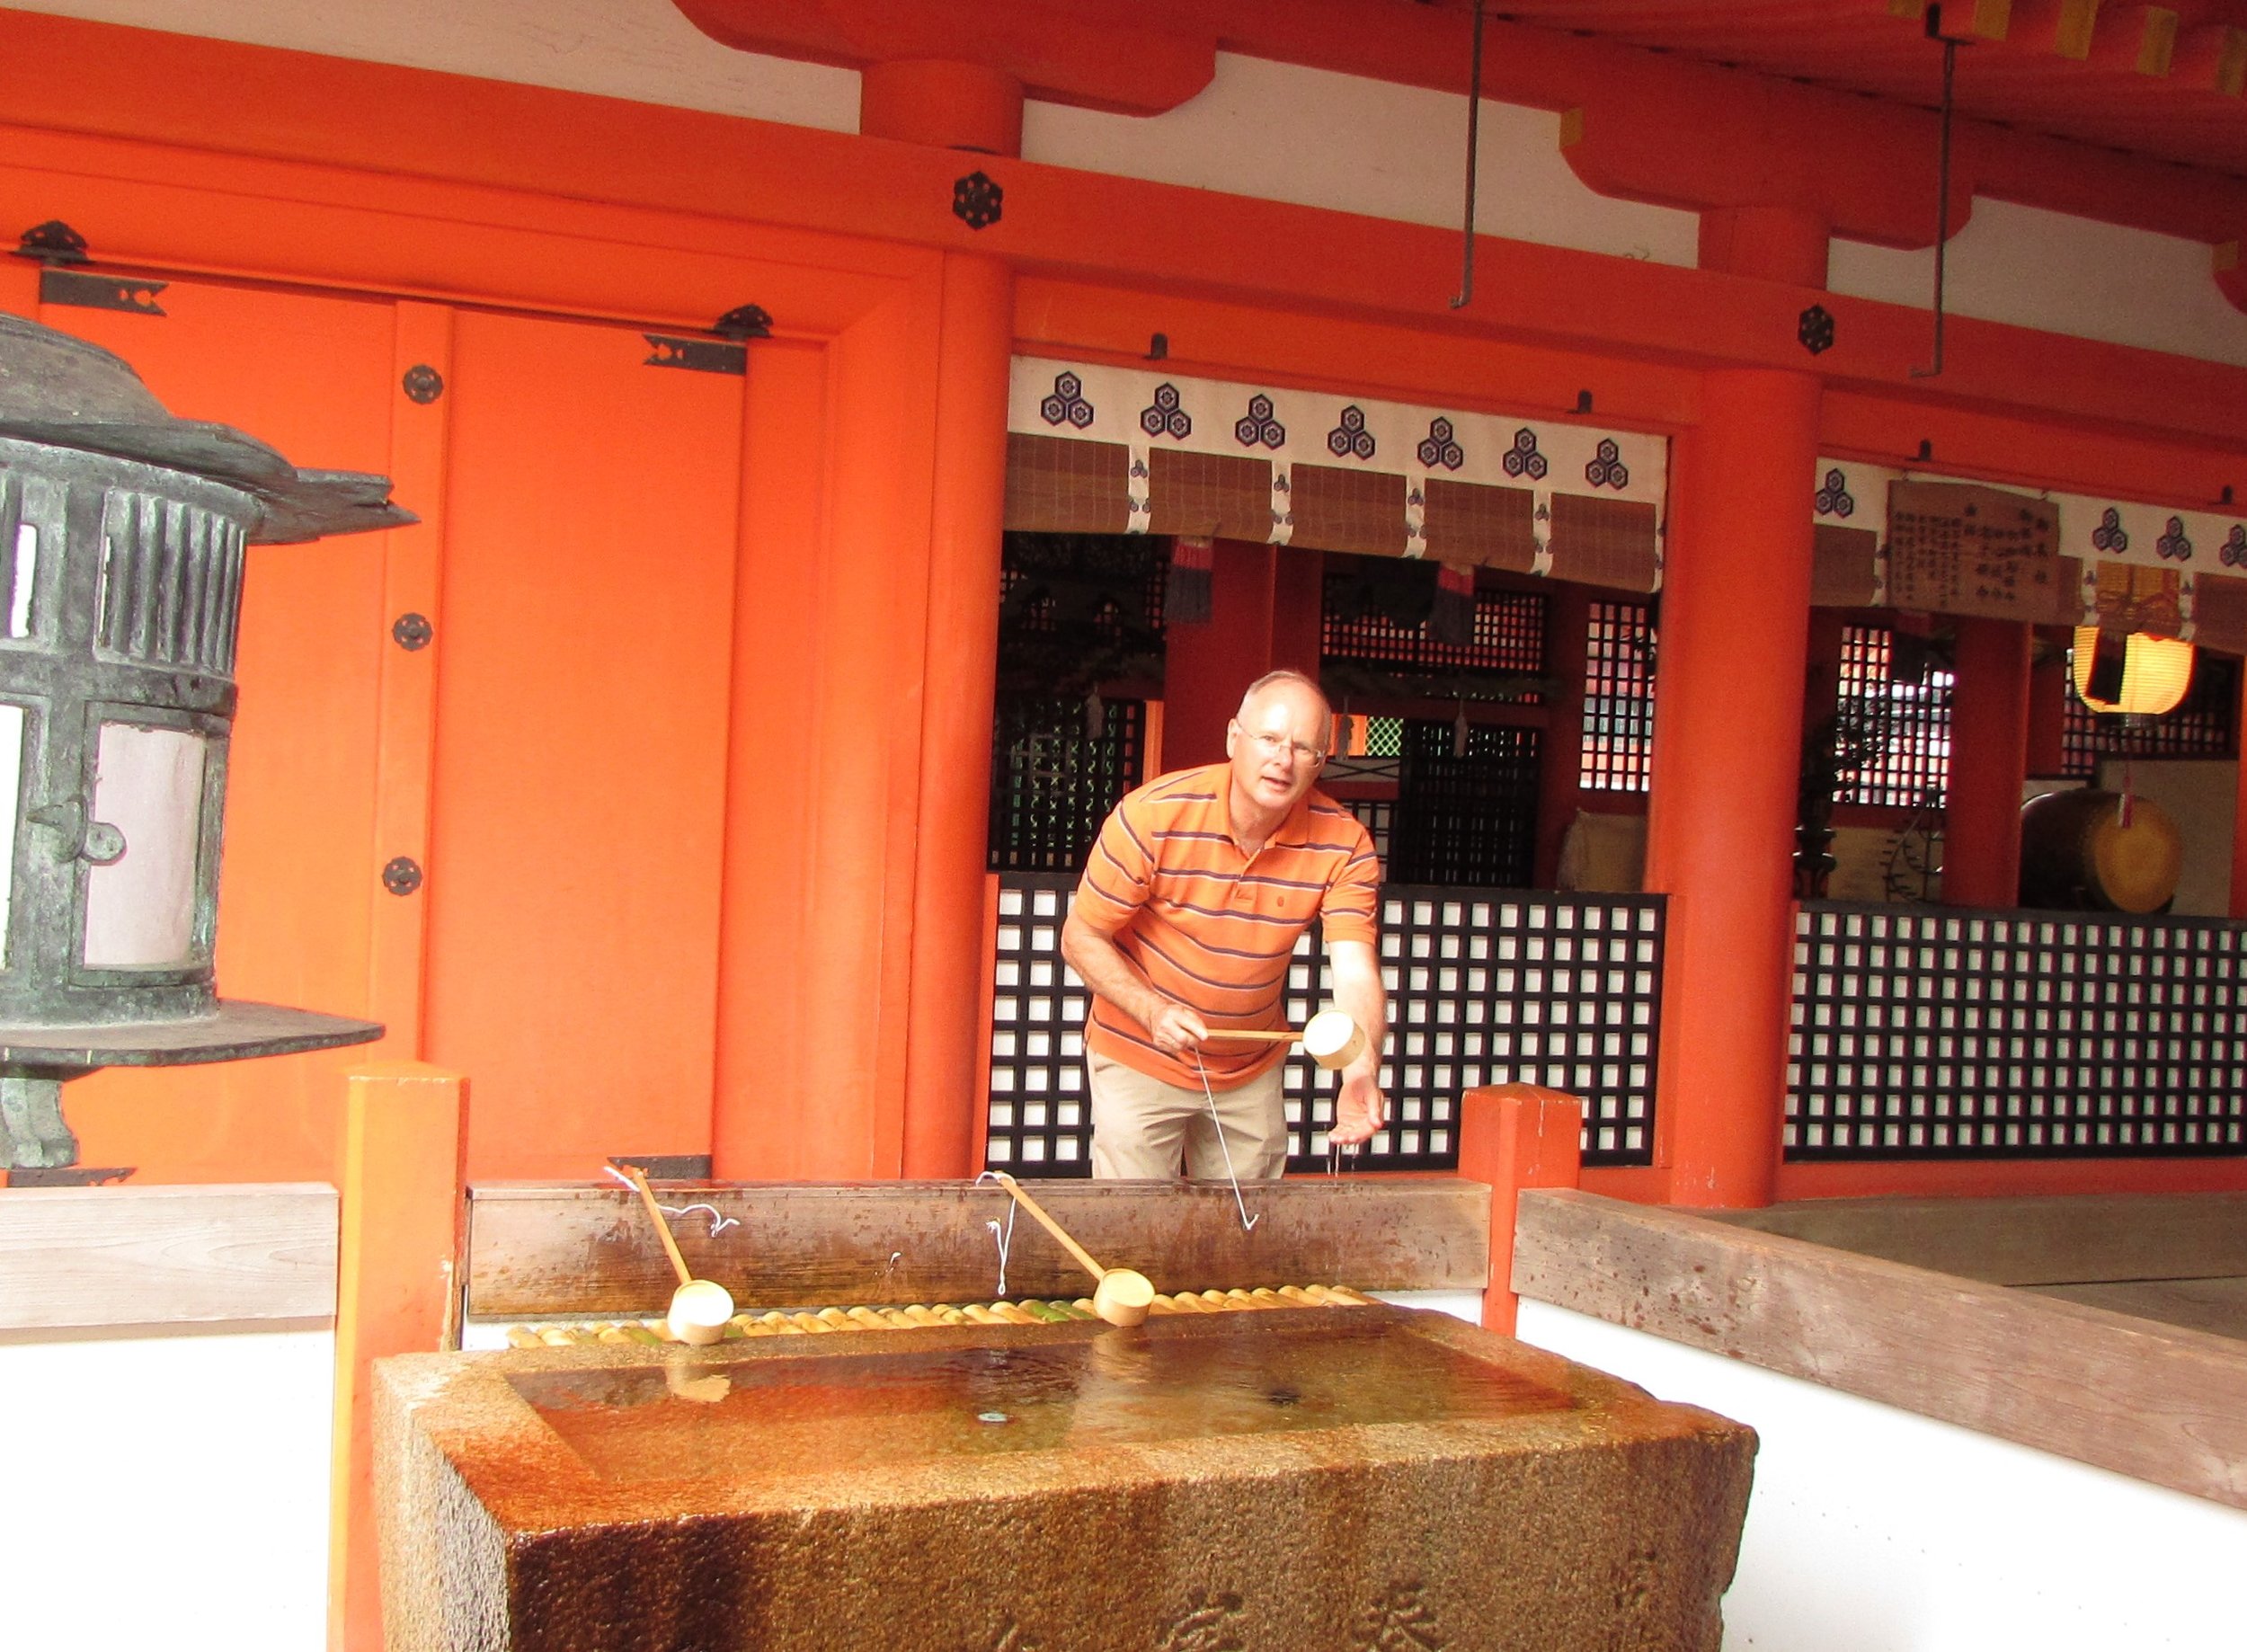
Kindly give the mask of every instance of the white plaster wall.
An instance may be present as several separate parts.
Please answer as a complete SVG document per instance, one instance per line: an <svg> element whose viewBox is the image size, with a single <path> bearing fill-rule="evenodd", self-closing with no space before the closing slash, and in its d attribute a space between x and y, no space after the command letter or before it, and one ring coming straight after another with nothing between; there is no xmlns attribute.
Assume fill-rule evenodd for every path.
<svg viewBox="0 0 2247 1652"><path fill-rule="evenodd" d="M21 1333L0 1337L0 1416L9 1418L0 1483L0 1575L6 1578L0 1646L88 1652L298 1652L324 1645L333 1338L330 1330L262 1330L69 1339Z"/></svg>
<svg viewBox="0 0 2247 1652"><path fill-rule="evenodd" d="M1952 237L1946 259L1945 311L2078 337L2240 365L2247 364L2247 315L2231 306L2214 282L2211 249L2206 244L1999 200L1977 199L1967 225ZM1830 244L1829 285L1835 292L1924 308L1932 306L1933 252L1905 253L1836 239Z"/></svg>
<svg viewBox="0 0 2247 1652"><path fill-rule="evenodd" d="M859 75L853 72L735 51L700 33L669 0L377 0L358 4L316 4L305 0L10 0L12 9L56 14L844 131L857 129Z"/></svg>
<svg viewBox="0 0 2247 1652"><path fill-rule="evenodd" d="M2169 910L2176 916L2228 917L2239 768L2235 761L2203 759L2123 760L2108 759L2100 762L2099 785L2118 792L2127 785L2163 809L2179 826L2183 852L2177 893Z"/></svg>
<svg viewBox="0 0 2247 1652"><path fill-rule="evenodd" d="M1450 228L1463 220L1467 103L1462 96L1221 53L1212 86L1163 116L1141 119L1035 102L1025 110L1025 158L1055 164ZM1478 230L1485 234L1692 267L1697 261L1697 215L1602 197L1578 182L1560 154L1559 114L1484 100L1478 145Z"/></svg>
<svg viewBox="0 0 2247 1652"><path fill-rule="evenodd" d="M315 6L300 0L13 0L17 7L845 131L857 129L858 77L855 73L733 51L700 34L668 0L394 0L369 5ZM1212 85L1176 111L1146 120L1034 102L1025 111L1025 157L1048 164L1450 228L1461 218L1466 107L1463 97L1221 53ZM1985 199L1950 244L1946 306L1958 315L2247 366L2247 320L2215 288L2207 245ZM1557 114L1485 101L1482 116L1479 226L1488 234L1689 267L1697 260L1695 215L1601 197L1578 182L1559 154ZM1932 301L1932 253L1905 253L1835 240L1830 284L1836 292L1926 308Z"/></svg>
<svg viewBox="0 0 2247 1652"><path fill-rule="evenodd" d="M2247 1550L2247 1514L1526 1299L1520 1304L1519 1337L1636 1382L1663 1399L1697 1404L1755 1427L1761 1439L1739 1568L1725 1603L1726 1648L1795 1652L2109 1652L2247 1648L2238 1589Z"/></svg>

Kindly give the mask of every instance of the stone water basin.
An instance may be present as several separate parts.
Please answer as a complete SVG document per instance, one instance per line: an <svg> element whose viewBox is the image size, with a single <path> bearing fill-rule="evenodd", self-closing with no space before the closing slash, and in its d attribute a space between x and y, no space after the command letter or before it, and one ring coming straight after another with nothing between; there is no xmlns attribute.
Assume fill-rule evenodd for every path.
<svg viewBox="0 0 2247 1652"><path fill-rule="evenodd" d="M1754 1438L1746 1429L1439 1315L1361 1307L1157 1319L1130 1331L1091 1323L966 1327L739 1342L707 1349L613 1346L404 1357L378 1366L377 1467L387 1642L392 1648L608 1652L888 1648L998 1652L1621 1648L1715 1648L1747 1495Z"/></svg>

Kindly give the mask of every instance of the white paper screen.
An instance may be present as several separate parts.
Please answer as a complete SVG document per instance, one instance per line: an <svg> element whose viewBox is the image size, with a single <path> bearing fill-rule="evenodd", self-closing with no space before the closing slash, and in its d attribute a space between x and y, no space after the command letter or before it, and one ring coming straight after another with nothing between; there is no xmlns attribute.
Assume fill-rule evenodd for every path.
<svg viewBox="0 0 2247 1652"><path fill-rule="evenodd" d="M191 961L201 805L207 754L204 738L186 731L104 723L100 733L92 819L117 827L125 838L125 852L115 863L89 868L84 963L88 968L141 968L181 965Z"/></svg>

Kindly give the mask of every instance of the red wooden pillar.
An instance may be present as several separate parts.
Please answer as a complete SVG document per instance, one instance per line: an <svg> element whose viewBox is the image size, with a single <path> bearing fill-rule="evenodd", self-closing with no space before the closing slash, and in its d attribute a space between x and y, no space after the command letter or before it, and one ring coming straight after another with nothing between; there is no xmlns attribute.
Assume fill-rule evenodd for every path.
<svg viewBox="0 0 2247 1652"><path fill-rule="evenodd" d="M2237 775L2232 866L2227 910L2232 919L2247 918L2247 741L2243 741L2243 749L2236 768ZM2247 730L2247 671L2242 672L2242 702L2239 726Z"/></svg>
<svg viewBox="0 0 2247 1652"><path fill-rule="evenodd" d="M964 1177L973 1166L984 973L984 875L1013 301L1009 266L981 254L947 253L822 346L779 341L755 352L748 390L722 955L714 1168L730 1177ZM1019 131L1019 87L970 65L880 65L863 84L861 125L869 137L981 150L1014 145ZM791 772L773 752L807 754Z"/></svg>
<svg viewBox="0 0 2247 1652"><path fill-rule="evenodd" d="M2065 761L2065 733L2069 664L2065 651L2072 634L2064 627L2048 626L2033 628L2027 750L2027 775L2049 777L2062 774ZM2036 658L2032 652L2037 640L2047 644L2042 658Z"/></svg>
<svg viewBox="0 0 2247 1652"><path fill-rule="evenodd" d="M1591 591L1580 585L1560 582L1553 586L1549 600L1546 635L1546 674L1559 685L1551 695L1541 746L1540 787L1534 879L1537 887L1550 888L1556 884L1565 837L1580 804L1584 698Z"/></svg>
<svg viewBox="0 0 2247 1652"><path fill-rule="evenodd" d="M1170 769L1222 759L1225 731L1248 683L1272 670L1291 669L1318 676L1322 560L1316 551L1221 539L1214 546L1210 621L1203 626L1173 624L1168 626L1164 707L1163 762Z"/></svg>
<svg viewBox="0 0 2247 1652"><path fill-rule="evenodd" d="M330 1525L328 1652L377 1652L386 1643L382 1624L372 1458L371 1363L395 1354L440 1352L457 1346L464 1246L466 1083L460 1075L414 1062L377 1065L348 1075L341 1197Z"/></svg>
<svg viewBox="0 0 2247 1652"><path fill-rule="evenodd" d="M1461 1099L1459 1132L1459 1175L1467 1179L1487 1183L1491 1188L1489 1274L1485 1288L1481 1322L1486 1328L1511 1336L1516 1326L1518 1297L1510 1286L1518 1195L1525 1188L1575 1188L1580 1185L1582 1105L1576 1096L1523 1082L1470 1088Z"/></svg>
<svg viewBox="0 0 2247 1652"><path fill-rule="evenodd" d="M1942 895L1945 904L1971 907L2011 907L2017 902L2021 852L2020 810L2027 769L2030 717L2030 628L2023 624L1978 617L1958 623L1945 829Z"/></svg>
<svg viewBox="0 0 2247 1652"><path fill-rule="evenodd" d="M1807 498L1817 450L1818 381L1802 374L1752 369L1711 372L1703 382L1701 422L1678 439L1665 585L1648 834L1648 888L1669 894L1659 1106L1674 1203L1745 1207L1770 1202L1778 1167L1791 980L1791 878L1810 587L1811 524Z"/></svg>

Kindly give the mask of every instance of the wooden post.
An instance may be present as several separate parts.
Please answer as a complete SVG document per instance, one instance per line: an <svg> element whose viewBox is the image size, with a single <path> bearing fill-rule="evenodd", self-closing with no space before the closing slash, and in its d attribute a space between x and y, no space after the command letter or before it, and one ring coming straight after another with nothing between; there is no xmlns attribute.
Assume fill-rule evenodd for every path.
<svg viewBox="0 0 2247 1652"><path fill-rule="evenodd" d="M1516 1203L1523 1188L1577 1188L1580 1178L1581 1103L1574 1096L1524 1082L1470 1088L1461 1099L1459 1170L1462 1177L1488 1183L1493 1192L1489 1231L1489 1276L1484 1291L1482 1326L1509 1336L1515 1327L1518 1300L1511 1285Z"/></svg>
<svg viewBox="0 0 2247 1652"><path fill-rule="evenodd" d="M1945 904L1967 907L2012 907L2018 900L2021 841L2020 818L2031 721L2030 628L2017 623L1979 617L1959 621L1942 893Z"/></svg>
<svg viewBox="0 0 2247 1652"><path fill-rule="evenodd" d="M457 1344L459 1262L464 1229L465 1078L422 1064L393 1062L348 1075L336 1310L336 1366L331 1493L329 1652L380 1652L383 1642L371 1466L370 1366L373 1360L399 1353L436 1351Z"/></svg>
<svg viewBox="0 0 2247 1652"><path fill-rule="evenodd" d="M451 400L441 393L424 402L397 388L389 464L396 497L410 502L421 522L385 536L384 623L408 626L406 616L419 614L426 629L400 633L398 644L383 649L377 702L379 784L376 793L377 817L365 889L371 912L370 1013L387 1028L384 1055L404 1061L421 1057L429 898L424 887L400 897L385 888L380 872L394 857L406 857L428 871L436 734L436 669L444 644L440 603L446 498L446 457ZM453 311L446 306L402 300L396 306L395 366L400 386L423 370L452 377Z"/></svg>
<svg viewBox="0 0 2247 1652"><path fill-rule="evenodd" d="M1799 500L1816 463L1820 383L1806 374L1724 370L1705 376L1700 422L1678 438L1665 586L1645 887L1669 895L1658 1106L1671 1202L1697 1206L1754 1206L1770 1203L1781 1154L1792 977L1792 861L1798 806L1803 679L1807 654L1811 525Z"/></svg>

